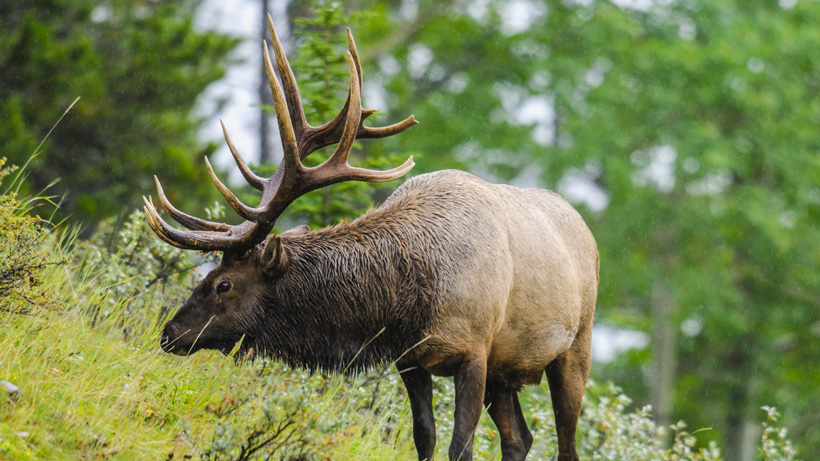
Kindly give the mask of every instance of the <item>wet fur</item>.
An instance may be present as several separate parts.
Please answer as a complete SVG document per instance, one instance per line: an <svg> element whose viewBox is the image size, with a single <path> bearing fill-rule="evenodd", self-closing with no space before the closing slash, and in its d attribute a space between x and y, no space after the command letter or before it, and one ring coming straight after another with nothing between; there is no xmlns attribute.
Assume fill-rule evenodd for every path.
<svg viewBox="0 0 820 461"><path fill-rule="evenodd" d="M423 339L431 317L430 305L435 304L434 270L400 242L395 233L383 227L374 227L360 221L296 237L283 238L282 247L287 255L287 268L281 276L273 279L259 301L264 307L249 334L247 347L254 347L257 351L283 360L292 365L335 371L359 371L375 365L394 361Z"/></svg>

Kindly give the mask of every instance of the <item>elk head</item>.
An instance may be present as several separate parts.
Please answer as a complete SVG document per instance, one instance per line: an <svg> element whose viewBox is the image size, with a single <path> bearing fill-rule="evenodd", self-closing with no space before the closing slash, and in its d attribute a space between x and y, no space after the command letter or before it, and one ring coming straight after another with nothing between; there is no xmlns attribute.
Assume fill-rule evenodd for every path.
<svg viewBox="0 0 820 461"><path fill-rule="evenodd" d="M280 236L270 234L279 216L296 198L318 188L345 181L387 182L403 176L414 166L412 157L399 167L386 171L375 171L353 167L348 164L348 157L355 138L381 138L399 133L417 123L412 115L398 124L376 128L364 126L362 121L376 111L363 109L361 105L362 72L354 41L348 28L349 50L350 86L348 98L342 110L333 120L319 127L310 126L306 121L295 79L269 15L268 22L282 86L275 75L266 43L264 43L264 57L269 84L272 92L284 154L283 160L273 175L267 178L259 177L250 170L236 150L223 124L224 136L239 169L249 184L263 193L258 207L246 206L218 179L207 159L206 163L211 179L230 205L245 221L239 225L211 222L180 212L168 200L159 181L155 176L160 204L171 217L189 230L183 231L168 224L159 216L152 199L144 199L147 221L154 232L167 243L185 249L223 252L222 262L203 279L177 313L166 325L160 342L165 351L184 354L203 348L230 351L256 321L264 309L260 301L266 286L287 270L287 258L282 249ZM305 167L300 161L321 147L338 144L329 159L317 167Z"/></svg>

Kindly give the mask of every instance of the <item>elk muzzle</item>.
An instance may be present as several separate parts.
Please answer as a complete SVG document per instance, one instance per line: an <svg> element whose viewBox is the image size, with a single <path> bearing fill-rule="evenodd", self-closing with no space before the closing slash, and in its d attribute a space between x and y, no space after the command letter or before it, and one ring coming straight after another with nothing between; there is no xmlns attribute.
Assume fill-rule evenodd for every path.
<svg viewBox="0 0 820 461"><path fill-rule="evenodd" d="M170 320L165 326L161 335L160 336L160 346L164 352L171 353L178 355L187 355L193 351L188 336L191 336L188 331L181 331L179 327Z"/></svg>

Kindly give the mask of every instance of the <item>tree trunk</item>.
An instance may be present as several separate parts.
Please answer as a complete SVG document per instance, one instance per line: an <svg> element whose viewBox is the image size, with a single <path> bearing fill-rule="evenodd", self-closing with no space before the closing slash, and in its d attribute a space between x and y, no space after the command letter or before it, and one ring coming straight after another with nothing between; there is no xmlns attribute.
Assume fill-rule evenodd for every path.
<svg viewBox="0 0 820 461"><path fill-rule="evenodd" d="M729 376L734 377L746 376L746 379L736 381L730 386L729 403L729 411L726 421L726 461L753 461L756 457L756 442L760 435L758 425L753 421L753 417L756 405L752 404L751 397L756 381L755 376L748 376L746 368L749 361L746 351L736 350L730 353L728 366Z"/></svg>
<svg viewBox="0 0 820 461"><path fill-rule="evenodd" d="M677 362L677 350L676 346L677 330L673 320L676 307L676 301L665 284L661 282L656 282L652 290L652 319L651 336L653 353L652 374L652 382L650 386L650 399L652 406L654 420L658 425L668 426L671 421L675 373Z"/></svg>
<svg viewBox="0 0 820 461"><path fill-rule="evenodd" d="M260 110L260 155L259 164L266 164L272 162L271 134L271 113L265 109L265 106L269 107L273 105L272 97L268 83L264 60L261 60L260 73L260 78L258 90L260 104L263 106ZM268 4L268 0L261 0L262 4L262 23L261 35L264 40L269 41L267 17L270 11Z"/></svg>

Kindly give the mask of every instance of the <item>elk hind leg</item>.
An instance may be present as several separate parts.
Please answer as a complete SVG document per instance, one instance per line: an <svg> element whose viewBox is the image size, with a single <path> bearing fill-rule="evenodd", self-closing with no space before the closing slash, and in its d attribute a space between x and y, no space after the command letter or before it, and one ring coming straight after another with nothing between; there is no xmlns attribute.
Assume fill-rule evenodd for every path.
<svg viewBox="0 0 820 461"><path fill-rule="evenodd" d="M583 323L570 349L560 355L547 366L545 371L547 375L555 419L558 439L558 461L580 461L576 449L575 435L585 389L589 374L591 360L590 349L592 316Z"/></svg>

